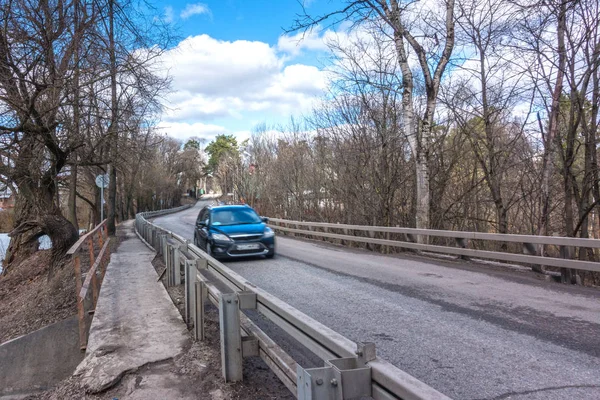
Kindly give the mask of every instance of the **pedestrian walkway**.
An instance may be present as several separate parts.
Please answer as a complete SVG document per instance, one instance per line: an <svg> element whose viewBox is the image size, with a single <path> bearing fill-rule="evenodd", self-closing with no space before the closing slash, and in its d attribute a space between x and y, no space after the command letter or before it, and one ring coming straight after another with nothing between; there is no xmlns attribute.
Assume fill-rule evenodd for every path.
<svg viewBox="0 0 600 400"><path fill-rule="evenodd" d="M191 340L185 324L162 284L157 281L158 276L151 262L156 255L135 235L133 220L123 223L119 228L119 235L125 235L117 251L111 257L100 293L91 327L85 359L78 367L75 374L80 376L83 387L90 393L97 393L112 387L128 372L162 361L171 359L183 353ZM176 389L167 382L172 381L169 370L148 378L146 384L137 382L135 393L130 392L128 398L182 398L175 393Z"/></svg>

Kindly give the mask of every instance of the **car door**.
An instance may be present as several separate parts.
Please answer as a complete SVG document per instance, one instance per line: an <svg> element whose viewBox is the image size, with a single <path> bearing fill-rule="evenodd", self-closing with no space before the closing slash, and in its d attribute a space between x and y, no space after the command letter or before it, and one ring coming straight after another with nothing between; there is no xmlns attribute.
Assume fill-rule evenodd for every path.
<svg viewBox="0 0 600 400"><path fill-rule="evenodd" d="M202 249L206 250L206 246L208 235L208 227L205 223L209 218L209 209L203 209L200 213L196 222L196 231L199 245Z"/></svg>
<svg viewBox="0 0 600 400"><path fill-rule="evenodd" d="M200 234L201 227L199 223L202 219L201 218L205 210L204 208L200 210L200 211L195 222L194 229L194 245L201 247L199 236Z"/></svg>

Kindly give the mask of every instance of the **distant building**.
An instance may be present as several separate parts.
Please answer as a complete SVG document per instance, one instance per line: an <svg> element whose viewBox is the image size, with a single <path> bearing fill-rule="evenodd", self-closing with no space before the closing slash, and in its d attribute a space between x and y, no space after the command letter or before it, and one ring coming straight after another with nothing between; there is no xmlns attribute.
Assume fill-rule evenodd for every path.
<svg viewBox="0 0 600 400"><path fill-rule="evenodd" d="M0 208L5 209L14 207L15 197L11 191L7 188L3 189L5 190L0 191Z"/></svg>

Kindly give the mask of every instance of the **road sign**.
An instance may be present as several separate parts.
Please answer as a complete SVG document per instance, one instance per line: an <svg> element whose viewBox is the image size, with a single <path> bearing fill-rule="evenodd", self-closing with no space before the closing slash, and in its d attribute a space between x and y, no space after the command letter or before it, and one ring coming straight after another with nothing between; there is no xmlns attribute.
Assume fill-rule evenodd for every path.
<svg viewBox="0 0 600 400"><path fill-rule="evenodd" d="M101 174L96 177L95 182L97 186L101 189L101 197L100 195L101 203L100 209L101 211L101 221L104 220L104 203L105 205L104 196L104 189L108 187L110 179L108 174Z"/></svg>
<svg viewBox="0 0 600 400"><path fill-rule="evenodd" d="M107 188L109 184L109 175L107 174L102 174L97 176L95 181L96 185L100 188Z"/></svg>

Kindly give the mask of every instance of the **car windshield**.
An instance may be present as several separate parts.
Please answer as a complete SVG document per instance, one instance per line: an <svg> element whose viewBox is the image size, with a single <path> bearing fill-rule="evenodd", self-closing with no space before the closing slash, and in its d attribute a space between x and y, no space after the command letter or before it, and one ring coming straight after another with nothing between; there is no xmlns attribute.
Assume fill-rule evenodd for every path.
<svg viewBox="0 0 600 400"><path fill-rule="evenodd" d="M253 224L262 222L259 216L251 209L231 209L227 210L213 210L211 218L212 218L211 225L218 225L223 226L228 225Z"/></svg>

